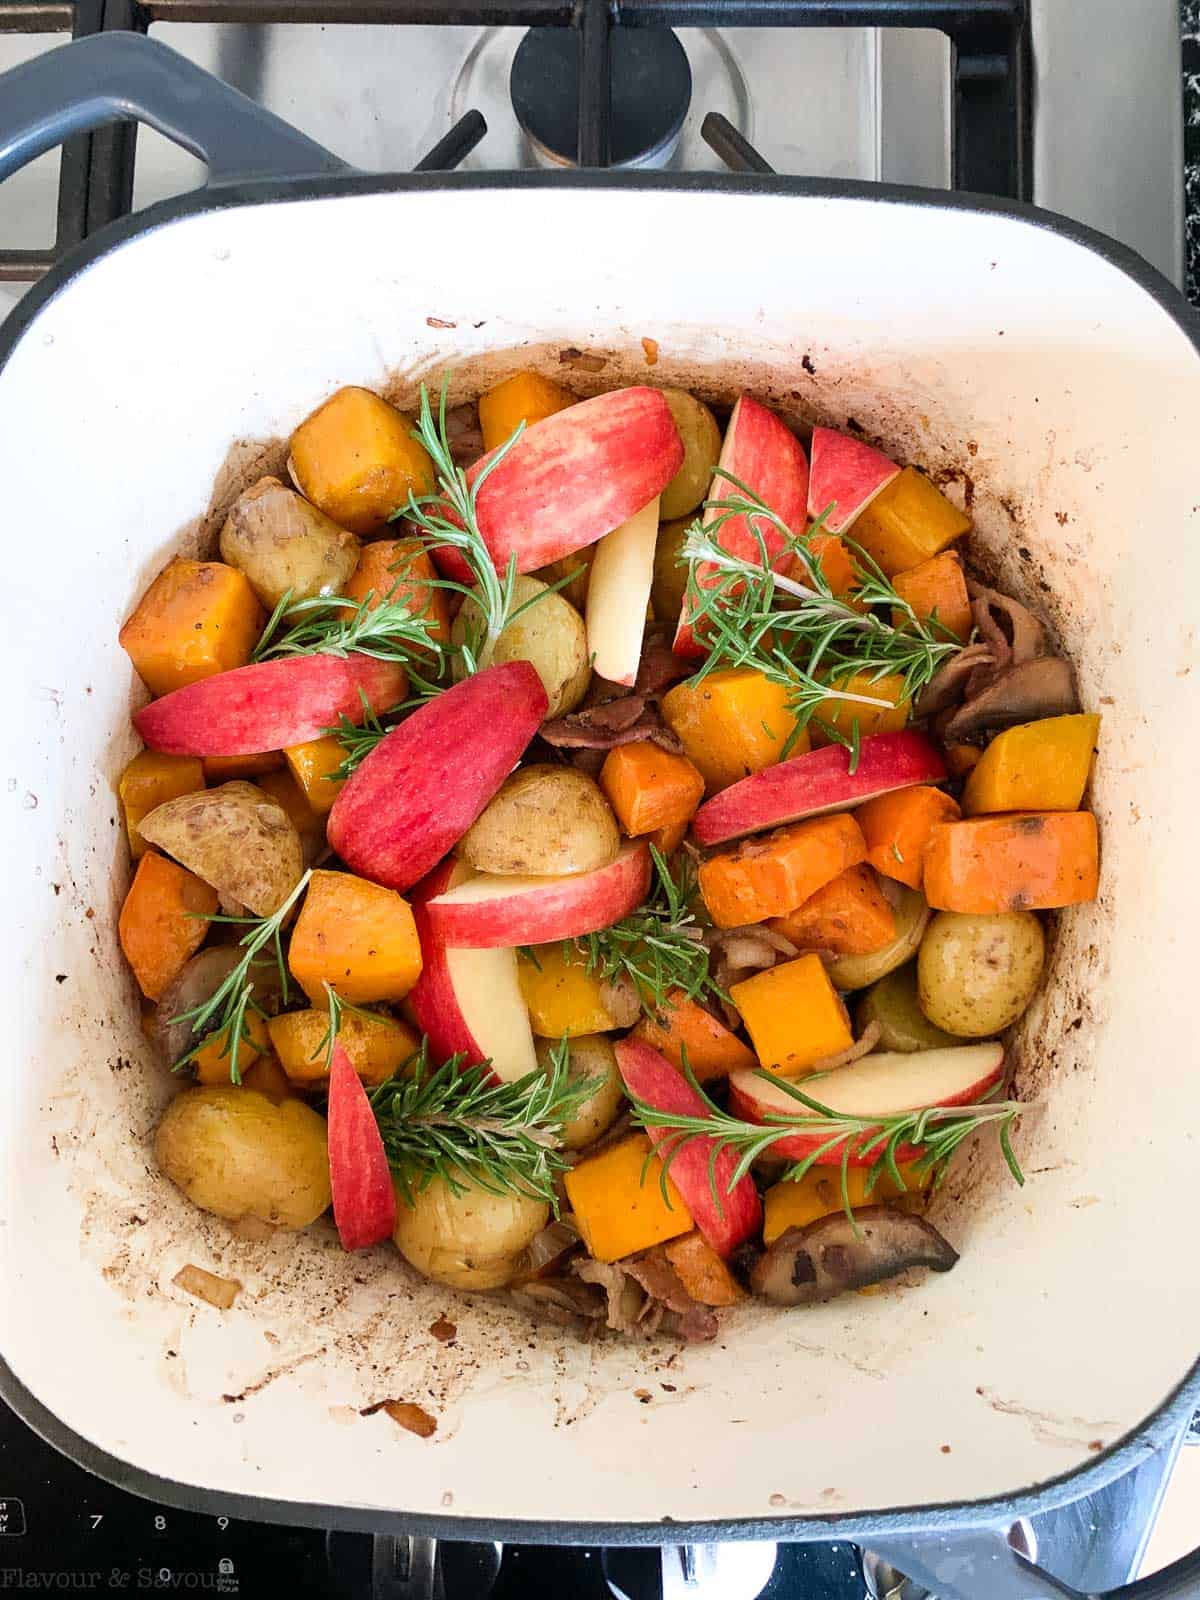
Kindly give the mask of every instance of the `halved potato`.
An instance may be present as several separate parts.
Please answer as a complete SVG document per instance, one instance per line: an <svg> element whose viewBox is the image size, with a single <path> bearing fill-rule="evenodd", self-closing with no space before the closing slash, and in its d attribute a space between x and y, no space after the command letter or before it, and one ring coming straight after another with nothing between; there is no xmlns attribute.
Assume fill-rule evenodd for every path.
<svg viewBox="0 0 1200 1600"><path fill-rule="evenodd" d="M483 665L492 665L525 659L533 665L544 685L549 703L546 720L571 712L585 696L592 675L584 619L560 593L548 591L548 586L532 576L517 576L514 587L513 610L541 595L506 627L490 651L484 651ZM452 628L452 642L458 646L480 627L480 611L470 598L462 606Z"/></svg>
<svg viewBox="0 0 1200 1600"><path fill-rule="evenodd" d="M684 459L679 469L662 492L660 514L666 520L676 519L694 511L707 496L722 445L721 431L711 410L687 391L668 387L663 393L684 446Z"/></svg>
<svg viewBox="0 0 1200 1600"><path fill-rule="evenodd" d="M549 1208L544 1202L516 1192L494 1194L483 1188L460 1170L455 1175L460 1192L456 1195L443 1177L434 1177L426 1187L412 1194L411 1205L399 1188L393 1242L414 1269L435 1281L458 1288L482 1290L504 1287L520 1269L521 1253L548 1220Z"/></svg>
<svg viewBox="0 0 1200 1600"><path fill-rule="evenodd" d="M221 560L243 572L260 600L271 610L290 589L294 601L340 592L355 570L361 549L359 540L275 477L264 477L245 491L233 505L222 528L219 541Z"/></svg>
<svg viewBox="0 0 1200 1600"><path fill-rule="evenodd" d="M591 1079L595 1088L563 1128L563 1147L569 1150L583 1149L602 1135L612 1124L626 1100L612 1044L608 1038L599 1034L579 1035L568 1041L568 1076L570 1080ZM535 1047L539 1065L549 1073L552 1053L558 1046L558 1041L537 1037Z"/></svg>
<svg viewBox="0 0 1200 1600"><path fill-rule="evenodd" d="M866 987L901 966L915 954L932 913L919 891L898 885L897 902L895 906L895 936L889 943L866 955L840 956L827 964L829 979L838 990L849 991Z"/></svg>
<svg viewBox="0 0 1200 1600"><path fill-rule="evenodd" d="M238 915L244 906L259 917L276 912L303 874L303 852L298 832L283 808L262 790L239 779L218 787L165 802L147 815L140 825L142 836L217 890L224 910Z"/></svg>
<svg viewBox="0 0 1200 1600"><path fill-rule="evenodd" d="M537 764L521 768L511 775L459 843L456 852L479 872L555 876L591 871L609 864L618 854L621 839L614 813L595 780L574 769L548 764Z"/></svg>

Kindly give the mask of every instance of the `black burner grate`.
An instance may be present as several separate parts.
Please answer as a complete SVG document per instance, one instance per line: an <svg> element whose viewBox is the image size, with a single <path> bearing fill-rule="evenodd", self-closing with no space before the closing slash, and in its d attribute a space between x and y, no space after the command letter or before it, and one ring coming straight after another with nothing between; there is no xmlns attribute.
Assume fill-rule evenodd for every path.
<svg viewBox="0 0 1200 1600"><path fill-rule="evenodd" d="M936 29L949 36L953 79L952 184L957 189L1029 199L1031 183L1027 0L147 0L0 0L0 31L71 35L121 29L146 32L154 22L263 24L278 23L519 26L573 30L577 41L579 84L575 149L580 167L605 167L612 161L612 39L614 30L632 28L867 27ZM133 124L120 124L72 140L63 150L55 244L49 250L0 250L0 279L27 279L41 275L69 247L131 209L136 132ZM770 152L758 154L721 116L706 118L705 138L734 170L770 172ZM445 170L457 164L487 131L481 115L470 112L419 165L420 170Z"/></svg>

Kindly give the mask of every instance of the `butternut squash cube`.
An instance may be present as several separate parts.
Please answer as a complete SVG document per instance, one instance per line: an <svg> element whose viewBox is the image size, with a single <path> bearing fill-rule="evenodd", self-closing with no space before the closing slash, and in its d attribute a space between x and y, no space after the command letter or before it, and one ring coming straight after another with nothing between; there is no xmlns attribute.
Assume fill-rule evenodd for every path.
<svg viewBox="0 0 1200 1600"><path fill-rule="evenodd" d="M147 750L134 757L124 770L119 780L118 789L132 857L137 860L148 847L137 828L140 821L159 804L205 788L204 770L198 758L173 756Z"/></svg>
<svg viewBox="0 0 1200 1600"><path fill-rule="evenodd" d="M326 816L331 809L346 780L333 779L331 775L345 762L346 753L336 737L329 735L288 748L283 752L292 775L313 813L320 818Z"/></svg>
<svg viewBox="0 0 1200 1600"><path fill-rule="evenodd" d="M217 912L217 891L181 866L154 851L147 851L141 858L118 920L118 933L123 952L146 998L157 1001L203 942L210 928L207 920Z"/></svg>
<svg viewBox="0 0 1200 1600"><path fill-rule="evenodd" d="M292 937L288 958L290 970L316 1008L325 1002L324 983L328 982L340 998L356 1004L403 999L421 974L422 958L415 923L408 902L398 893L346 872L314 870Z"/></svg>
<svg viewBox="0 0 1200 1600"><path fill-rule="evenodd" d="M360 603L371 595L369 611L386 602L407 603L413 615L422 615L427 619L429 635L437 642L449 643L450 633L447 592L436 585L437 576L430 557L418 541L410 539L380 539L364 546L354 572L342 592L347 598Z"/></svg>
<svg viewBox="0 0 1200 1600"><path fill-rule="evenodd" d="M284 810L300 835L306 863L314 859L324 841L325 830L323 817L317 815L307 797L285 766L284 770L267 773L256 780L257 786L270 795Z"/></svg>
<svg viewBox="0 0 1200 1600"><path fill-rule="evenodd" d="M534 947L531 955L520 955L518 959L518 982L529 1014L533 1033L539 1037L556 1039L610 1031L621 1025L604 1004L602 973L587 973L585 958L573 951L565 952L561 942Z"/></svg>
<svg viewBox="0 0 1200 1600"><path fill-rule="evenodd" d="M625 834L633 838L681 823L685 829L704 795L705 783L698 769L687 757L670 752L648 741L637 741L614 748L608 752L600 773L599 781Z"/></svg>
<svg viewBox="0 0 1200 1600"><path fill-rule="evenodd" d="M830 686L838 691L819 703L810 726L813 744L819 746L831 742L821 723L848 739L852 738L853 726L857 720L860 738L904 728L909 718L912 703L903 697L903 679L897 674L887 674L876 680L870 673L859 672ZM872 705L842 698L847 694L865 696L886 704Z"/></svg>
<svg viewBox="0 0 1200 1600"><path fill-rule="evenodd" d="M383 1016L369 1018L343 1012L337 1040L344 1047L354 1069L365 1082L373 1086L386 1081L419 1047L419 1038L412 1028ZM327 1081L325 1044L329 1020L327 1011L315 1009L288 1013L270 1019L267 1025L271 1041L289 1082L304 1087L319 1087Z"/></svg>
<svg viewBox="0 0 1200 1600"><path fill-rule="evenodd" d="M407 503L410 491L418 496L434 489L433 465L422 444L413 435L413 421L369 389L351 386L338 391L294 430L290 445L290 469L303 494L338 525L362 536L382 529L391 515Z"/></svg>
<svg viewBox="0 0 1200 1600"><path fill-rule="evenodd" d="M202 762L206 781L214 785L233 780L256 780L264 775L282 770L285 764L282 750L261 753L226 756L203 757Z"/></svg>
<svg viewBox="0 0 1200 1600"><path fill-rule="evenodd" d="M790 1227L802 1228L822 1217L842 1211L841 1169L836 1166L814 1166L799 1180L786 1180L775 1184L764 1193L764 1243L769 1245ZM907 1195L915 1199L930 1187L933 1172L917 1172L915 1163L903 1163L899 1169L905 1184L905 1190L899 1190L885 1169L867 1196L866 1191L870 1168L866 1166L850 1166L846 1174L851 1209L892 1201Z"/></svg>
<svg viewBox="0 0 1200 1600"><path fill-rule="evenodd" d="M865 863L858 863L834 878L787 915L771 919L769 927L789 940L800 950L828 951L836 955L867 955L891 943L896 937L896 921L892 906L883 894L874 871Z"/></svg>
<svg viewBox="0 0 1200 1600"><path fill-rule="evenodd" d="M861 830L852 815L841 813L813 818L743 841L733 849L710 857L699 866L698 881L706 907L717 927L728 928L786 915L851 866L866 859L866 846Z"/></svg>
<svg viewBox="0 0 1200 1600"><path fill-rule="evenodd" d="M787 742L796 732L796 720L787 708L788 690L751 667L712 672L697 683L685 682L674 686L661 700L664 718L682 742L688 759L700 770L710 795L782 759ZM809 752L808 733L801 731L793 740L787 754L798 755Z"/></svg>
<svg viewBox="0 0 1200 1600"><path fill-rule="evenodd" d="M997 735L971 771L962 798L962 809L965 816L1006 811L1073 811L1079 808L1089 774L1101 717L1092 713L1057 716L1010 728Z"/></svg>
<svg viewBox="0 0 1200 1600"><path fill-rule="evenodd" d="M761 1066L785 1076L803 1075L818 1063L851 1047L853 1038L847 1014L819 956L812 952L731 986L729 995L745 1022Z"/></svg>
<svg viewBox="0 0 1200 1600"><path fill-rule="evenodd" d="M964 641L970 636L973 621L970 600L961 561L956 551L947 550L895 576L893 583L897 595L910 606L917 619L926 623L933 621ZM892 626L904 627L909 618L901 609L893 608ZM935 637L944 637L934 628Z"/></svg>
<svg viewBox="0 0 1200 1600"><path fill-rule="evenodd" d="M178 558L169 563L149 587L120 631L119 642L152 695L157 697L207 677L248 664L266 618L244 573L218 562L201 562Z"/></svg>
<svg viewBox="0 0 1200 1600"><path fill-rule="evenodd" d="M231 1042L223 1031L216 1031L205 1039L191 1060L191 1068L197 1082L204 1085L224 1084L231 1082L232 1056ZM245 1015L245 1034L238 1047L238 1072L244 1083L245 1072L271 1047L266 1022L258 1013L248 1009Z"/></svg>
<svg viewBox="0 0 1200 1600"><path fill-rule="evenodd" d="M576 397L561 385L535 372L518 372L486 392L477 403L485 450L490 451L505 443L522 422L528 427L575 403Z"/></svg>
<svg viewBox="0 0 1200 1600"><path fill-rule="evenodd" d="M971 519L957 509L925 475L908 466L858 515L851 536L889 577L905 572L936 555L971 528Z"/></svg>
<svg viewBox="0 0 1200 1600"><path fill-rule="evenodd" d="M264 1095L274 1104L278 1105L292 1096L291 1086L278 1059L270 1051L259 1055L242 1077L243 1087Z"/></svg>
<svg viewBox="0 0 1200 1600"><path fill-rule="evenodd" d="M635 1133L573 1167L564 1178L568 1201L586 1246L595 1259L609 1263L691 1231L694 1222L668 1173L665 1200L660 1182L661 1165L644 1133Z"/></svg>

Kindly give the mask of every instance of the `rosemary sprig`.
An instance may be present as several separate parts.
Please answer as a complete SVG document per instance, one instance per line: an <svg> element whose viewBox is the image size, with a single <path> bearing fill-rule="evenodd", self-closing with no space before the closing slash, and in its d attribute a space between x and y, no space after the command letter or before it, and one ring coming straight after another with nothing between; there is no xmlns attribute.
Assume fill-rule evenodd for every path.
<svg viewBox="0 0 1200 1600"><path fill-rule="evenodd" d="M866 551L843 535L854 557L857 579L854 605L834 594L810 541L823 528L823 515L806 533L794 535L778 515L741 480L718 468L737 493L706 502L706 510L718 513L707 526L699 518L689 530L680 557L688 565L687 602L689 616L710 650L694 681L721 667L751 666L790 689L789 706L800 730L832 699L877 710L893 703L884 697L846 689L847 680L860 675L871 685L892 674L901 678L901 699L914 701L942 663L963 647L963 642L935 620L921 620ZM760 546L756 561L728 552L719 541L720 530L733 517L743 517ZM772 563L761 526L765 520L783 535L785 544ZM778 571L789 554L799 558L808 574L805 582ZM831 737L853 749L850 737L832 728ZM902 616L901 627L890 620L893 610ZM871 608L889 608L888 621Z"/></svg>
<svg viewBox="0 0 1200 1600"><path fill-rule="evenodd" d="M606 982L624 976L634 983L644 1012L649 1015L666 1007L668 993L678 988L691 1002L708 993L720 994L709 973L709 954L690 904L695 886L691 876L690 857L684 856L679 880L675 881L668 863L656 846L650 846L656 876L648 898L639 908L610 927L564 942L564 955L582 954L588 975L599 972Z"/></svg>
<svg viewBox="0 0 1200 1600"><path fill-rule="evenodd" d="M327 1072L332 1070L334 1048L342 1025L342 1018L347 1013L370 1022L381 1022L389 1020L380 1014L343 999L327 980L323 984L329 1021L326 1030L309 1059L314 1060L323 1055Z"/></svg>
<svg viewBox="0 0 1200 1600"><path fill-rule="evenodd" d="M783 1139L805 1132L820 1140L810 1155L786 1168L783 1181L799 1181L816 1164L840 1166L843 1206L853 1223L847 1180L851 1157L871 1157L865 1192L868 1197L885 1173L902 1193L906 1188L896 1155L906 1145L922 1150L915 1164L920 1174L933 1173L935 1186L940 1184L951 1156L962 1142L982 1127L995 1125L1004 1158L1016 1182L1023 1187L1024 1177L1011 1146L1011 1126L1026 1107L1023 1103L987 1098L966 1107L927 1107L883 1118L865 1118L835 1111L792 1082L757 1068L757 1076L781 1089L798 1103L797 1115L767 1114L763 1124L746 1122L727 1113L708 1096L695 1077L685 1057L684 1072L705 1106L705 1115L689 1116L659 1110L632 1096L633 1120L644 1127L668 1129L671 1136L659 1142L656 1153L661 1157L660 1179L664 1193L668 1169L683 1148L702 1137L714 1140L708 1164L710 1192L719 1211L722 1204L716 1181L716 1160L721 1151L729 1148L740 1154L726 1189L729 1193L754 1164ZM803 1082L815 1083L824 1074L813 1074Z"/></svg>
<svg viewBox="0 0 1200 1600"><path fill-rule="evenodd" d="M320 653L344 657L352 652L403 664L412 672L414 657L431 654L436 663L442 650L430 631L432 625L425 608L415 611L410 598L386 599L376 606L373 590L359 602L335 595L294 601L288 590L277 604L254 650L254 661ZM285 631L279 632L288 619L296 619ZM392 596L402 587L400 579L390 592Z"/></svg>
<svg viewBox="0 0 1200 1600"><path fill-rule="evenodd" d="M288 912L307 887L312 872L307 870L277 911L266 917L213 916L207 920L245 926L247 930L238 943L245 954L208 1000L170 1022L190 1022L197 1041L172 1069L182 1071L212 1034L221 1038L221 1056L229 1055L231 1082L241 1083L240 1053L249 1040L246 1017L248 1011L266 1015L253 999L255 966L274 967L277 971L283 1005L289 1003L289 975L282 945L282 932ZM269 958L261 956L269 948Z"/></svg>
<svg viewBox="0 0 1200 1600"><path fill-rule="evenodd" d="M561 1150L563 1127L597 1087L590 1077L570 1077L568 1041L564 1038L551 1050L549 1071L537 1070L513 1082L495 1083L488 1064L464 1068L462 1056L455 1056L436 1069L429 1068L427 1040L401 1071L370 1093L389 1163L409 1204L436 1177L443 1179L455 1195L464 1191L464 1176L494 1195L517 1193L546 1201L558 1215L555 1181L567 1165Z"/></svg>

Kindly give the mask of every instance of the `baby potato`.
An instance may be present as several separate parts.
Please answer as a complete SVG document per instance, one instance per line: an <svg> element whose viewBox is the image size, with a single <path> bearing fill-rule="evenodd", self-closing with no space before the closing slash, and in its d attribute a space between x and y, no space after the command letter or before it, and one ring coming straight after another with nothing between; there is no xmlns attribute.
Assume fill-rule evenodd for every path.
<svg viewBox="0 0 1200 1600"><path fill-rule="evenodd" d="M140 823L142 835L219 892L222 909L235 914L244 906L259 917L274 913L297 884L304 870L303 850L297 829L282 807L264 791L247 782L234 780L215 788L169 800L151 811Z"/></svg>
<svg viewBox="0 0 1200 1600"><path fill-rule="evenodd" d="M244 1087L225 1085L191 1089L180 1094L166 1109L155 1134L155 1154L161 1169L199 1208L234 1222L248 1215L272 1224L298 1229L308 1226L330 1206L331 1196L325 1120L298 1098L275 1104L263 1094Z"/></svg>
<svg viewBox="0 0 1200 1600"><path fill-rule="evenodd" d="M668 387L663 391L684 446L684 459L679 469L663 491L660 504L660 515L665 520L673 520L694 511L707 494L720 453L722 441L720 429L710 409L686 391Z"/></svg>
<svg viewBox="0 0 1200 1600"><path fill-rule="evenodd" d="M585 608L592 561L597 547L593 545L573 553L537 570L532 576L550 586L565 578L567 582L557 591L582 614Z"/></svg>
<svg viewBox="0 0 1200 1600"><path fill-rule="evenodd" d="M620 1074L611 1042L601 1034L579 1035L568 1041L568 1076L570 1080L591 1079L597 1086L570 1120L564 1124L563 1147L569 1150L582 1149L601 1136L614 1121L625 1100ZM552 1064L551 1057L559 1042L537 1037L535 1047L539 1065L549 1072Z"/></svg>
<svg viewBox="0 0 1200 1600"><path fill-rule="evenodd" d="M918 992L921 1009L934 1025L967 1038L989 1037L1015 1022L1026 1009L1038 987L1045 959L1044 933L1038 917L1027 911L987 915L940 911L933 917L923 938L918 956Z"/></svg>
<svg viewBox="0 0 1200 1600"><path fill-rule="evenodd" d="M549 1207L543 1202L519 1193L492 1194L459 1170L454 1176L461 1192L456 1195L445 1178L435 1176L424 1189L413 1191L410 1203L397 1185L397 1214L392 1240L406 1260L423 1275L454 1288L481 1290L503 1288L520 1269L520 1254L549 1219Z"/></svg>
<svg viewBox="0 0 1200 1600"><path fill-rule="evenodd" d="M694 519L688 515L677 520L660 523L655 551L651 595L651 603L655 618L658 622L674 625L681 614L687 583L687 567L680 564L680 556L687 531Z"/></svg>
<svg viewBox="0 0 1200 1600"><path fill-rule="evenodd" d="M523 874L554 876L590 871L608 864L619 854L620 836L614 813L596 781L575 769L548 764L536 764L518 769L506 781L456 847L458 855L479 871L506 875Z"/></svg>
<svg viewBox="0 0 1200 1600"><path fill-rule="evenodd" d="M879 1049L886 1051L912 1052L952 1046L960 1042L958 1038L929 1021L919 1005L916 962L911 961L876 982L859 997L855 1012L856 1034L860 1036L872 1021L880 1025Z"/></svg>
<svg viewBox="0 0 1200 1600"><path fill-rule="evenodd" d="M357 566L361 548L358 539L275 477L265 477L246 490L232 506L220 533L220 559L243 572L260 600L271 611L289 590L294 601L341 592Z"/></svg>
<svg viewBox="0 0 1200 1600"><path fill-rule="evenodd" d="M905 963L916 953L931 915L923 896L917 891L898 885L898 900L894 908L896 933L894 938L887 944L868 954L840 956L826 966L831 981L838 990L849 991L867 987Z"/></svg>
<svg viewBox="0 0 1200 1600"><path fill-rule="evenodd" d="M549 702L547 720L572 711L585 696L592 674L583 617L561 594L548 592L548 586L532 576L517 576L514 587L513 611L538 595L543 596L508 624L490 651L485 653L485 665L496 665L515 660L527 660L534 666L544 685ZM460 646L480 624L479 607L469 598L462 606L452 628L452 643Z"/></svg>

